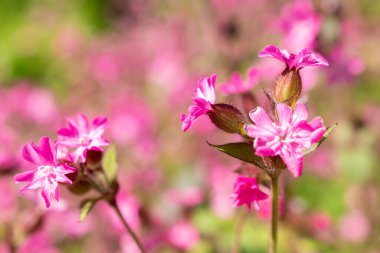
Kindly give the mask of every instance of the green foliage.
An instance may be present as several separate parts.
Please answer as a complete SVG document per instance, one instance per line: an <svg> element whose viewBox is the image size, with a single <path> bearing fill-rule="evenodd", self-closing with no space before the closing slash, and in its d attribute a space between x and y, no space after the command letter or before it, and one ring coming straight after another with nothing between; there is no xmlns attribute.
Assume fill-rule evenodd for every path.
<svg viewBox="0 0 380 253"><path fill-rule="evenodd" d="M208 145L209 145L222 152L232 157L239 159L239 160L253 164L258 167L264 169L265 165L262 158L259 156L255 155L254 150L252 143L243 142L237 143L231 143L220 145L215 145L208 142L207 141Z"/></svg>
<svg viewBox="0 0 380 253"><path fill-rule="evenodd" d="M90 198L82 201L80 205L80 214L79 221L81 222L86 218L89 213L93 208L95 205L99 200L99 198Z"/></svg>
<svg viewBox="0 0 380 253"><path fill-rule="evenodd" d="M102 165L105 173L107 177L110 182L114 182L116 179L117 168L116 149L114 145L111 145L104 154L102 161Z"/></svg>

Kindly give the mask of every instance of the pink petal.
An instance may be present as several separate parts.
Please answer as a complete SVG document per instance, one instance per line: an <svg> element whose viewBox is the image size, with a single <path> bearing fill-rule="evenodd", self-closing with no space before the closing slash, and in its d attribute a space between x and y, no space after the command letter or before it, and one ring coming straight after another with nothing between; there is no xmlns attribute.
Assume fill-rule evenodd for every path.
<svg viewBox="0 0 380 253"><path fill-rule="evenodd" d="M314 53L307 49L304 49L298 54L295 60L295 67L298 69L309 66L329 66L329 64L327 60L322 56L320 54Z"/></svg>
<svg viewBox="0 0 380 253"><path fill-rule="evenodd" d="M280 125L285 125L290 124L293 116L293 112L291 107L286 104L282 103L276 105L276 109Z"/></svg>
<svg viewBox="0 0 380 253"><path fill-rule="evenodd" d="M294 177L298 177L302 175L303 158L304 157L293 154L289 156L285 156L281 155L281 157L286 165L288 170L291 172Z"/></svg>
<svg viewBox="0 0 380 253"><path fill-rule="evenodd" d="M57 134L62 136L69 137L74 137L78 135L77 131L73 131L73 129L69 128L60 128L57 132Z"/></svg>
<svg viewBox="0 0 380 253"><path fill-rule="evenodd" d="M252 120L257 126L261 126L272 125L272 120L263 108L258 106L259 107L257 107L249 113L249 116Z"/></svg>
<svg viewBox="0 0 380 253"><path fill-rule="evenodd" d="M43 163L43 159L41 159L41 156L36 145L35 144L31 142L30 144L27 144L23 147L22 152L22 157L26 160L32 163L37 165L41 165Z"/></svg>
<svg viewBox="0 0 380 253"><path fill-rule="evenodd" d="M96 117L93 121L93 126L97 127L105 125L107 122L107 118L100 116Z"/></svg>
<svg viewBox="0 0 380 253"><path fill-rule="evenodd" d="M299 103L297 104L296 104L294 109L293 116L293 122L297 122L307 120L308 118L308 112L304 104Z"/></svg>
<svg viewBox="0 0 380 253"><path fill-rule="evenodd" d="M182 114L181 117L182 127L182 131L185 132L191 127L192 121L189 116L188 116L184 114Z"/></svg>
<svg viewBox="0 0 380 253"><path fill-rule="evenodd" d="M290 56L291 56L287 50L282 50L279 48L273 45L269 45L267 46L259 52L258 56L260 57L275 58L283 62L288 65L289 63Z"/></svg>
<svg viewBox="0 0 380 253"><path fill-rule="evenodd" d="M39 141L38 145L40 154L41 154L47 163L48 164L54 164L55 159L54 159L50 143L50 138L46 137L42 137Z"/></svg>
<svg viewBox="0 0 380 253"><path fill-rule="evenodd" d="M41 192L41 194L45 202L47 208L51 207L50 206L50 191L49 193L48 189L44 188L43 189Z"/></svg>
<svg viewBox="0 0 380 253"><path fill-rule="evenodd" d="M32 181L34 176L35 171L34 170L30 170L28 171L27 171L19 173L14 176L14 181L15 179L16 183Z"/></svg>

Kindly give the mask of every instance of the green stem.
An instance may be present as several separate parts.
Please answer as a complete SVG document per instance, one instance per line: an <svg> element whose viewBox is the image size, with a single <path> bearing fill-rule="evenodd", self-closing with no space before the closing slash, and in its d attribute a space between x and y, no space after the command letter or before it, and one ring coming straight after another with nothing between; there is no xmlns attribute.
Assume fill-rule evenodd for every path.
<svg viewBox="0 0 380 253"><path fill-rule="evenodd" d="M272 209L271 228L271 242L270 246L269 253L276 253L277 251L277 238L278 218L278 176L276 175L271 177L272 181L271 179L272 185Z"/></svg>
<svg viewBox="0 0 380 253"><path fill-rule="evenodd" d="M243 209L241 214L239 214L239 219L237 224L236 225L234 240L233 244L232 253L238 253L240 252L240 248L241 236L243 228L246 218L246 213L247 213L245 209Z"/></svg>
<svg viewBox="0 0 380 253"><path fill-rule="evenodd" d="M124 218L116 202L115 202L111 204L112 206L115 210L118 216L122 222L124 226L128 232L132 237L138 247L141 252L142 253L146 253L146 252L143 247L142 244L137 236L132 229L128 224Z"/></svg>

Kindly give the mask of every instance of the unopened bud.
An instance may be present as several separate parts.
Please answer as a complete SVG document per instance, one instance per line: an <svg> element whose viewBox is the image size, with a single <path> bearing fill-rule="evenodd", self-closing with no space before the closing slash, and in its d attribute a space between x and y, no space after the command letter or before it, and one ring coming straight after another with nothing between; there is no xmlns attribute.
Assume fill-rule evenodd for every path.
<svg viewBox="0 0 380 253"><path fill-rule="evenodd" d="M292 107L294 107L294 106L301 94L302 86L301 78L299 72L295 69L293 68L289 70L287 67L277 79L275 82L274 93L274 97L276 102L279 103L285 103Z"/></svg>
<svg viewBox="0 0 380 253"><path fill-rule="evenodd" d="M211 104L212 110L208 112L208 115L213 123L219 128L227 132L232 133L236 133L244 135L244 126L246 123L243 115L238 109L231 105L225 104L213 104L212 106Z"/></svg>

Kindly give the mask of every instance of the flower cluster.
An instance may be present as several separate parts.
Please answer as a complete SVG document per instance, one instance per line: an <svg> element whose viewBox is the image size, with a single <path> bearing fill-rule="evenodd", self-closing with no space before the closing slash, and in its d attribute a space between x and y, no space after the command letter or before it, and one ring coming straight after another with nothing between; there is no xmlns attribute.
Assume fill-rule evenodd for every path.
<svg viewBox="0 0 380 253"><path fill-rule="evenodd" d="M193 105L189 107L189 116L182 115L182 130L187 131L195 119L202 115L207 114L213 123L222 130L232 133L238 133L243 137L244 141L240 143L233 143L222 145L212 145L221 151L244 162L252 163L266 172L272 179L278 177L282 169L286 167L295 178L301 176L304 152L320 141L326 132L326 128L321 117L317 117L308 122L308 111L305 105L298 102L301 93L302 85L301 77L298 72L303 68L309 66L329 66L327 60L322 56L307 49L303 50L297 54L291 53L270 44L259 52L259 57L275 58L286 64L286 68L276 80L274 90L274 99L270 98L273 105L272 113L267 113L262 107L250 108L249 118L252 122L246 122L240 111L235 107L225 104L215 104L215 74L210 77L201 79L196 90L196 95L193 101ZM234 192L232 196L234 206L246 205L249 212L253 203L255 209L259 209L259 201L267 199L268 195L260 190L258 179L246 171L236 179L234 186ZM251 88L257 83L259 73L252 67L249 72L248 82L244 83L238 73L233 73L230 81L222 85L222 91L228 94L237 93L249 93Z"/></svg>
<svg viewBox="0 0 380 253"><path fill-rule="evenodd" d="M53 143L49 137L42 137L39 141L37 145L32 142L24 146L22 152L22 157L27 161L33 164L35 168L18 174L14 177L17 183L28 182L20 191L41 189L41 194L47 207L50 207L52 195L57 202L59 198L58 191L58 187L59 183L64 184L72 184L72 178L74 178L77 171L77 167L74 163L78 161L84 163L86 159L87 150L101 150L101 146L107 146L108 142L103 136L107 120L103 117L96 117L90 125L86 116L80 114L74 119L67 119L69 128L62 128L58 130L58 140ZM69 148L74 148L73 152L69 153ZM70 177L70 173L74 175L73 177Z"/></svg>

